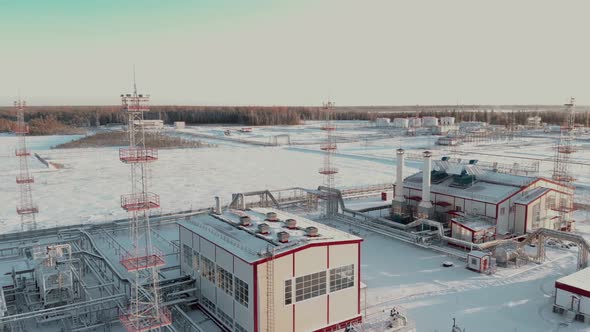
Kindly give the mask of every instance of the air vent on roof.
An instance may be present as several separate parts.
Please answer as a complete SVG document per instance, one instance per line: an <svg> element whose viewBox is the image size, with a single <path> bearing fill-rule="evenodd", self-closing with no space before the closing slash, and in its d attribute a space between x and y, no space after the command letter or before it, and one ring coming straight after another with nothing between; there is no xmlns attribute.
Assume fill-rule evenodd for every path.
<svg viewBox="0 0 590 332"><path fill-rule="evenodd" d="M277 222L278 220L277 214L274 212L268 212L266 215L266 220L272 222Z"/></svg>
<svg viewBox="0 0 590 332"><path fill-rule="evenodd" d="M290 218L285 221L286 225L287 228L292 229L296 229L297 227L297 221L294 219Z"/></svg>
<svg viewBox="0 0 590 332"><path fill-rule="evenodd" d="M285 232L286 231L282 231L278 233L277 234L277 240L282 243L286 243L289 242L289 233Z"/></svg>
<svg viewBox="0 0 590 332"><path fill-rule="evenodd" d="M259 233L265 235L270 233L270 229L269 225L265 223L262 223L258 225L258 229Z"/></svg>
<svg viewBox="0 0 590 332"><path fill-rule="evenodd" d="M244 216L240 216L240 225L246 227L251 225L251 220L250 216L246 215L242 215Z"/></svg>
<svg viewBox="0 0 590 332"><path fill-rule="evenodd" d="M318 232L318 228L314 226L310 226L305 229L305 231L307 236L310 237L317 237L319 235Z"/></svg>

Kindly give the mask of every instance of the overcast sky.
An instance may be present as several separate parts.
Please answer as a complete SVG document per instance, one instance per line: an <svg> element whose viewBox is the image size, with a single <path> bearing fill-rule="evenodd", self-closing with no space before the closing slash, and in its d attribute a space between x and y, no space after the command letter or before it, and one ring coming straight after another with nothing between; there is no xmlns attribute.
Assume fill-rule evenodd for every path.
<svg viewBox="0 0 590 332"><path fill-rule="evenodd" d="M151 94L154 104L261 105L318 105L328 98L340 105L487 104L563 104L571 94L581 104L590 104L590 1L518 0L242 0L100 0L0 0L0 105L9 105L20 90L30 105L55 104L116 104L120 93L131 90L132 66L136 65L139 90Z"/></svg>

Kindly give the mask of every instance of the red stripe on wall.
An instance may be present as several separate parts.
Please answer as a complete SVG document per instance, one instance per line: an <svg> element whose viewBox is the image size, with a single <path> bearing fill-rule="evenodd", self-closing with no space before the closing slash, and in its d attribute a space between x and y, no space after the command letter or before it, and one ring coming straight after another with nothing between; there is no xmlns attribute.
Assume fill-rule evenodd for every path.
<svg viewBox="0 0 590 332"><path fill-rule="evenodd" d="M331 295L327 294L327 319L326 324L330 325L330 296Z"/></svg>
<svg viewBox="0 0 590 332"><path fill-rule="evenodd" d="M358 273L358 279L357 283L358 291L358 314L362 313L361 312L361 244L359 241L358 246L358 261L357 265Z"/></svg>
<svg viewBox="0 0 590 332"><path fill-rule="evenodd" d="M254 319L254 331L257 332L259 331L258 312L258 274L257 272L258 266L253 266L253 283L254 281L253 289L253 293Z"/></svg>

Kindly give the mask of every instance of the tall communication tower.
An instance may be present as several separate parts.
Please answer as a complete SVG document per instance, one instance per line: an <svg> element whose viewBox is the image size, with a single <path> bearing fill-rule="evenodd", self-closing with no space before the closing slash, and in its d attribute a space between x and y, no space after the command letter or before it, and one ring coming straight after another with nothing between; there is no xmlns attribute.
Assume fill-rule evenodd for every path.
<svg viewBox="0 0 590 332"><path fill-rule="evenodd" d="M575 114L574 106L576 100L572 97L568 103L564 104L567 113L565 122L561 129L560 137L556 144L555 151L554 167L552 177L554 180L567 185L575 180L571 175L569 169L569 163L570 155L575 152L575 148L572 144L574 136ZM572 230L571 213L573 210L572 202L567 202L568 206L564 206L564 202L558 202L555 207L559 214L561 224L560 228Z"/></svg>
<svg viewBox="0 0 590 332"><path fill-rule="evenodd" d="M36 218L35 216L38 212L38 206L34 204L32 197L32 190L31 186L34 182L34 178L30 173L28 164L28 160L30 156L30 152L27 148L26 141L26 136L29 132L29 126L25 123L24 116L26 102L19 99L13 103L17 112L17 124L12 128L17 137L17 146L15 153L19 160L19 172L16 178L16 182L19 186L20 198L19 204L16 209L21 218L21 230L23 231L36 229Z"/></svg>
<svg viewBox="0 0 590 332"><path fill-rule="evenodd" d="M569 159L571 154L575 152L574 146L572 146L573 134L575 119L575 112L574 107L575 99L572 97L569 102L564 105L566 109L566 120L561 128L559 140L557 141L555 149L555 154L553 174L552 178L557 181L565 183L570 183L575 179L570 175L569 168Z"/></svg>
<svg viewBox="0 0 590 332"><path fill-rule="evenodd" d="M165 265L163 254L152 245L149 209L160 208L159 195L149 191L148 176L149 164L159 159L157 149L145 147L145 134L142 124L144 116L144 112L149 111L149 95L138 94L134 78L134 93L121 95L123 112L127 114L128 122L127 126L129 147L119 149L119 158L124 163L130 165L131 175L131 194L121 195L121 207L130 214L130 238L132 245L131 250L121 260L121 264L134 276L134 282L131 288L130 305L126 313L119 317L128 332L138 332L158 330L162 327L170 325L172 321L170 311L161 305L159 288L159 268Z"/></svg>
<svg viewBox="0 0 590 332"><path fill-rule="evenodd" d="M337 198L332 190L335 185L335 176L338 172L337 168L333 167L332 163L332 159L337 149L334 133L336 129L335 125L332 122L332 115L334 107L334 102L327 102L323 104L323 109L326 121L320 128L326 132L326 141L320 145L320 149L324 152L323 167L319 169L319 173L324 176L324 186L327 188L325 197L324 216L328 216L337 213L338 208L337 203Z"/></svg>

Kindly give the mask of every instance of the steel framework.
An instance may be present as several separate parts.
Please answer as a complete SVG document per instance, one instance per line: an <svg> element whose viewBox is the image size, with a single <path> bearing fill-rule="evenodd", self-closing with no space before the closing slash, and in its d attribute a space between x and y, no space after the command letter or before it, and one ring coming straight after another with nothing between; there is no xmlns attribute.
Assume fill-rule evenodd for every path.
<svg viewBox="0 0 590 332"><path fill-rule="evenodd" d="M26 136L29 132L29 126L25 123L24 116L26 101L19 100L14 102L14 106L17 112L17 121L13 128L13 132L17 135L17 145L15 153L19 160L19 172L16 177L16 182L19 187L20 199L16 211L20 215L21 221L21 230L23 231L36 229L36 215L38 212L38 206L34 204L32 196L32 190L31 185L35 181L29 170L28 160L30 156L30 152L27 148L26 141Z"/></svg>
<svg viewBox="0 0 590 332"><path fill-rule="evenodd" d="M337 168L333 167L332 163L332 159L337 149L337 146L334 134L336 128L331 119L334 106L334 102L327 102L322 106L325 113L326 120L321 129L326 132L326 141L320 145L320 149L324 152L323 165L319 170L319 174L324 175L324 186L329 189L335 188L335 176L338 172ZM325 201L323 215L326 216L332 215L336 213L338 207L336 199L333 197L332 192L330 190L323 192Z"/></svg>
<svg viewBox="0 0 590 332"><path fill-rule="evenodd" d="M171 324L172 318L169 310L161 305L159 286L159 268L165 265L164 255L152 245L149 210L160 206L159 196L149 191L148 175L150 163L158 159L157 149L146 148L144 127L140 125L143 121L145 111L149 111L149 95L138 94L134 79L134 93L121 95L123 112L127 115L128 124L127 128L129 143L128 147L119 149L119 158L121 162L130 165L131 175L131 194L121 195L121 207L130 214L130 237L132 244L131 250L121 258L120 262L133 277L134 282L131 288L131 294L130 305L126 313L120 316L120 320L128 332L140 332L156 330ZM150 285L145 290L141 285Z"/></svg>
<svg viewBox="0 0 590 332"><path fill-rule="evenodd" d="M554 180L564 184L569 184L575 180L569 170L569 163L570 155L575 152L575 148L572 144L574 134L575 118L575 111L574 107L575 103L575 99L571 97L569 102L564 105L567 113L565 124L561 127L560 137L555 146L555 152L554 167L552 177ZM571 206L563 206L560 201L556 208L558 209L562 229L571 229ZM567 204L572 206L573 202Z"/></svg>

